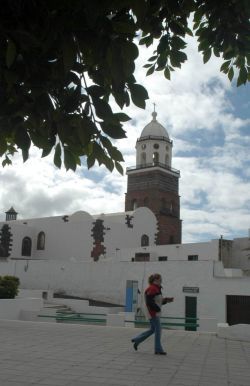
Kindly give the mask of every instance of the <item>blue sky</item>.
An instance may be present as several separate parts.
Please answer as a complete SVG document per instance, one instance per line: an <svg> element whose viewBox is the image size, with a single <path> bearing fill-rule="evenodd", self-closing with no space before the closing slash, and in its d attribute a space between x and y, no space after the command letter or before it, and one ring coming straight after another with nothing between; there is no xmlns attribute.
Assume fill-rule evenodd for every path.
<svg viewBox="0 0 250 386"><path fill-rule="evenodd" d="M124 168L135 165L135 143L145 125L152 119L153 103L156 103L157 119L166 129L173 142L173 157L172 166L180 171L181 217L183 221L183 242L198 242L218 238L222 235L226 238L247 237L250 226L250 97L250 85L237 87L229 82L225 75L219 72L221 61L217 58L213 58L204 66L201 57L197 52L196 43L190 40L187 50L189 61L174 73L170 82L164 79L163 74L158 72L149 77L145 77L145 71L142 66L151 54L150 50L141 49L141 54L137 62L136 79L147 88L150 98L144 111L132 105L125 112L133 119L125 125L127 139L115 141L124 155L125 163ZM126 191L126 174L122 177L116 172L110 173L103 167L95 167L88 171L84 165L75 172L54 169L51 156L40 160L40 152L32 148L30 160L23 164L20 156L15 157L13 165L0 170L1 189L0 194L0 220L5 220L4 212L12 206L19 212L19 218L41 217L74 213L80 209L93 214L119 212L124 211L124 195ZM112 107L118 111L117 106Z"/></svg>

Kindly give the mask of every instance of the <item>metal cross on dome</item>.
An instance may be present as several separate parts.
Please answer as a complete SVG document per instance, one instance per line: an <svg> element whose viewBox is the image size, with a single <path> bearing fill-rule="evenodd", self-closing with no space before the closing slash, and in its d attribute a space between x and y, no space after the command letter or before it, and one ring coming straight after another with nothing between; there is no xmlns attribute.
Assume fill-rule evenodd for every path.
<svg viewBox="0 0 250 386"><path fill-rule="evenodd" d="M154 110L152 114L153 119L155 122L157 114L155 110L156 105L157 104L153 103L154 106Z"/></svg>

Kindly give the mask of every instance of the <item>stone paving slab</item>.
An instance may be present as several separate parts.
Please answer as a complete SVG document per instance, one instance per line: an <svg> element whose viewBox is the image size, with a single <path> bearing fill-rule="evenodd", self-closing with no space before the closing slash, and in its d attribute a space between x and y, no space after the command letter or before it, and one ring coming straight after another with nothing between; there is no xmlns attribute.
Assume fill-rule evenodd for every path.
<svg viewBox="0 0 250 386"><path fill-rule="evenodd" d="M0 386L102 386L150 386L155 384L162 386L250 386L250 342L232 341L218 338L213 334L168 330L164 330L162 342L168 353L166 357L153 355L153 338L151 337L140 346L137 352L132 349L131 338L139 332L138 328L111 327L55 323L14 321L0 320Z"/></svg>

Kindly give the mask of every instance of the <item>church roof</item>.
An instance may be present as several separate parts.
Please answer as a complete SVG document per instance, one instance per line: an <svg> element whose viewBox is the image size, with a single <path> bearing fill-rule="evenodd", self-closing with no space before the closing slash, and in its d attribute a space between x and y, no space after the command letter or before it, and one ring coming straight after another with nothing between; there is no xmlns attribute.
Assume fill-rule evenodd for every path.
<svg viewBox="0 0 250 386"><path fill-rule="evenodd" d="M146 125L142 131L140 138L145 137L151 136L152 137L163 137L168 139L169 141L169 136L166 129L156 120L157 113L154 111L152 114L153 119L152 120L149 124Z"/></svg>

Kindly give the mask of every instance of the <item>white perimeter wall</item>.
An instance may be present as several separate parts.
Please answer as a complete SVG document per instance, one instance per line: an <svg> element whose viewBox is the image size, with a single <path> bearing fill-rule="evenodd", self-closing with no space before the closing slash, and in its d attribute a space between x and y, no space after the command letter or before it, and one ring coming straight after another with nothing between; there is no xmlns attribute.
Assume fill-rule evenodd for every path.
<svg viewBox="0 0 250 386"><path fill-rule="evenodd" d="M215 317L218 322L226 322L226 295L250 295L250 277L236 278L223 277L217 278L213 276L215 262L210 261L196 262L186 261L177 261L138 263L101 261L97 262L69 262L47 261L13 261L0 264L0 275L10 274L19 277L21 282L21 288L64 291L68 294L121 304L125 304L126 280L137 280L141 294L147 285L147 278L151 273L158 272L162 274L164 291L166 295L175 297L175 302L166 306L162 315L185 317L185 296L197 296L197 317ZM191 287L199 287L199 294L183 293L184 286ZM139 307L141 302L139 297Z"/></svg>

